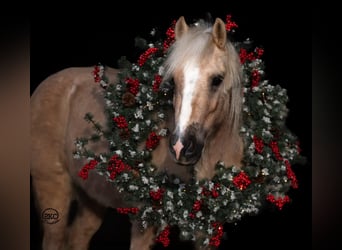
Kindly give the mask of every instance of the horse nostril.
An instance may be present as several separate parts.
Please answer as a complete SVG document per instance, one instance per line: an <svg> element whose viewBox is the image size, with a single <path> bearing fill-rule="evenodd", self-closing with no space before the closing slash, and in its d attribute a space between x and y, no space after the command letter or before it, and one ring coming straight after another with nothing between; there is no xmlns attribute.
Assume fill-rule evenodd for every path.
<svg viewBox="0 0 342 250"><path fill-rule="evenodd" d="M195 143L194 145L193 141L190 141L186 148L185 152L185 156L191 156L195 151Z"/></svg>

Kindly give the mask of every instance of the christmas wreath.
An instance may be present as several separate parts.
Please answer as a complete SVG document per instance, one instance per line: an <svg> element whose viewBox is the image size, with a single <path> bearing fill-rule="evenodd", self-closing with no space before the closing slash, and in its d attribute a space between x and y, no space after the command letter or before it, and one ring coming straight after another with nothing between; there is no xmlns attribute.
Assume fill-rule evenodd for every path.
<svg viewBox="0 0 342 250"><path fill-rule="evenodd" d="M286 90L277 85L271 85L264 77L264 63L261 58L264 50L258 47L253 48L249 40L233 43L239 53L244 75L243 122L240 135L244 138L244 168L240 169L233 166L225 166L224 162L217 162L215 176L210 180L193 180L188 183L183 183L176 177L157 171L151 163L151 153L158 145L160 138L168 135L168 129L161 125L165 119L167 112L172 106L172 83L165 83L161 86L163 75L162 65L166 57L168 48L173 44L175 20L166 32L166 39L156 39L156 29L151 30L151 36L157 41L148 43L146 39L136 38L136 45L144 50L135 64L131 63L124 57L119 60L121 70L117 84L109 84L105 75L105 67L100 64L95 66L93 73L95 82L105 88L104 93L108 118L108 130L104 130L93 118L93 114L87 113L84 118L94 125L94 134L88 138L76 138L74 157L88 159L88 163L79 171L79 176L87 180L89 170L94 169L121 192L131 207L116 208L119 213L127 214L135 220L140 221L142 231L152 225L160 229L156 240L165 246L169 244L170 227L177 225L180 231L180 238L184 240L195 240L206 246L210 245L218 247L223 234L223 224L236 221L248 214L257 214L265 202L270 202L280 209L291 200L287 194L290 188L298 188L298 183L291 166L303 159L301 155L297 137L286 128L285 123L288 111L286 104L288 100ZM98 141L101 137L109 142L109 151L97 155L87 149L87 142ZM226 16L226 29L232 37L238 25L231 20L231 15ZM143 206L136 207L134 202L138 202ZM145 142L145 148L137 147Z"/></svg>

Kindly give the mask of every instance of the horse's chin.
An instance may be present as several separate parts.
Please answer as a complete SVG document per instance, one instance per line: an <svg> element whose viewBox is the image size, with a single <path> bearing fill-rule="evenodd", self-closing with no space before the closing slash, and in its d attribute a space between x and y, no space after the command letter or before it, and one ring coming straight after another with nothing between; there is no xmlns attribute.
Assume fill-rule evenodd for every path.
<svg viewBox="0 0 342 250"><path fill-rule="evenodd" d="M178 165L187 166L192 166L194 165L199 161L200 157L198 157L190 159L185 159L182 157L180 157L182 158L177 160L174 156L174 160Z"/></svg>

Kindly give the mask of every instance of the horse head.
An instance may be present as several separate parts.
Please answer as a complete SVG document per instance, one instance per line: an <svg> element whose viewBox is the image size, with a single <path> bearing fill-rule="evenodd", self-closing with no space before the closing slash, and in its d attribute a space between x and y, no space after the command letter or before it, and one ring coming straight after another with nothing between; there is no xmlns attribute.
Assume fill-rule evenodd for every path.
<svg viewBox="0 0 342 250"><path fill-rule="evenodd" d="M204 149L208 141L213 139L219 130L225 129L227 133L237 130L241 105L241 67L238 55L233 46L227 37L227 33L224 22L218 17L213 25L201 21L193 25L189 26L185 21L184 17L180 17L176 23L175 28L175 42L170 49L168 56L165 62L165 74L164 79L173 79L175 85L174 90L173 104L174 108L174 129L170 137L169 148L176 162L183 165L194 165L201 157Z"/></svg>

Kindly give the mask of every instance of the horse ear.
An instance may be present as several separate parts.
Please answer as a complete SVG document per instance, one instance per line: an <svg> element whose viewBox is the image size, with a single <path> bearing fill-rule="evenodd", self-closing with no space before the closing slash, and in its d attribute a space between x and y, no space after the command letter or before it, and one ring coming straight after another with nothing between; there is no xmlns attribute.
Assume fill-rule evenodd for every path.
<svg viewBox="0 0 342 250"><path fill-rule="evenodd" d="M216 18L215 23L214 22L212 33L213 39L216 45L221 49L222 49L225 47L227 39L227 35L226 28L224 23L220 18Z"/></svg>
<svg viewBox="0 0 342 250"><path fill-rule="evenodd" d="M188 26L183 16L181 16L176 23L175 28L175 37L176 41L178 39L184 34L188 31Z"/></svg>

